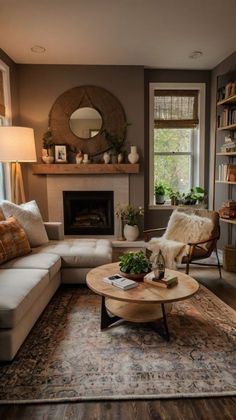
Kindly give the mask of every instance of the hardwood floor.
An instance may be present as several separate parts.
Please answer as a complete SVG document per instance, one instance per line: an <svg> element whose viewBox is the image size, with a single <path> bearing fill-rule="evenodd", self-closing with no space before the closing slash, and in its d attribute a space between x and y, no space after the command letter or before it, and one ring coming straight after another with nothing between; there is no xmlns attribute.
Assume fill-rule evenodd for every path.
<svg viewBox="0 0 236 420"><path fill-rule="evenodd" d="M127 401L113 402L87 402L67 404L50 404L28 405L12 405L0 406L0 420L7 420L85 420L168 420L236 420L236 397L225 397L223 398L206 398L184 399L160 400ZM222 272L222 279L219 278L218 270L214 268L208 268L192 266L189 274L198 280L212 291L225 302L236 310L236 273Z"/></svg>

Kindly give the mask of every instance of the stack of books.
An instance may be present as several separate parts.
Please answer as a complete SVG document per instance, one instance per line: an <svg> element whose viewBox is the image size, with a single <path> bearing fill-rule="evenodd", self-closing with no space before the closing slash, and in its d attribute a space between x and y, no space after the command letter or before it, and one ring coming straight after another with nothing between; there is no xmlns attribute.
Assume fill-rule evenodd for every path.
<svg viewBox="0 0 236 420"><path fill-rule="evenodd" d="M232 108L230 109L226 108L218 117L218 128L227 127L225 126L236 124L236 108Z"/></svg>
<svg viewBox="0 0 236 420"><path fill-rule="evenodd" d="M225 137L224 141L225 141L223 145L221 147L221 152L223 153L236 152L236 138L232 137Z"/></svg>
<svg viewBox="0 0 236 420"><path fill-rule="evenodd" d="M127 290L138 286L138 283L130 279L125 278L121 276L118 274L114 274L114 275L106 277L102 280L106 283L110 284L123 290Z"/></svg>
<svg viewBox="0 0 236 420"><path fill-rule="evenodd" d="M234 200L228 200L222 204L222 206L219 210L220 217L223 218L229 219L236 218L236 201Z"/></svg>
<svg viewBox="0 0 236 420"><path fill-rule="evenodd" d="M153 286L157 286L161 287L170 288L178 284L178 278L177 276L165 275L164 278L160 279L159 279L155 277L153 272L149 273L144 277L144 282L145 282Z"/></svg>
<svg viewBox="0 0 236 420"><path fill-rule="evenodd" d="M225 181L236 182L236 164L223 164L219 165L219 181Z"/></svg>

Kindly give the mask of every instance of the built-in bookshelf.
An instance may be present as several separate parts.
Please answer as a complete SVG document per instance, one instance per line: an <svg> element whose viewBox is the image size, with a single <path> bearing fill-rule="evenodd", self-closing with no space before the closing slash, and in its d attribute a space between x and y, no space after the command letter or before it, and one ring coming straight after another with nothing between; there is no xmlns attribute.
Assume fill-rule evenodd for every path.
<svg viewBox="0 0 236 420"><path fill-rule="evenodd" d="M233 235L233 226L236 225L236 208L235 204L236 166L236 86L236 71L219 76L217 82L216 124L216 157L215 180L215 209L220 212L220 219L224 224L228 224L228 243L232 243ZM222 185L220 190L221 183Z"/></svg>

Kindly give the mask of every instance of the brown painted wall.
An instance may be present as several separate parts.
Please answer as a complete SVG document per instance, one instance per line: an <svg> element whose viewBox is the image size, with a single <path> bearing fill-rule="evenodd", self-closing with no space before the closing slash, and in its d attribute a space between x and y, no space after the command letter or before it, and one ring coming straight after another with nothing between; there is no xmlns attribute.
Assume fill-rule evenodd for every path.
<svg viewBox="0 0 236 420"><path fill-rule="evenodd" d="M161 69L157 70L145 70L145 130L145 149L144 151L145 167L144 175L145 179L145 229L161 227L166 226L172 210L149 210L148 208L149 196L148 198L149 190L149 83L205 83L206 87L206 110L205 133L205 154L206 158L205 177L205 187L208 191L208 184L209 174L208 170L209 146L209 135L210 113L210 79L211 75L210 71L175 70L168 70Z"/></svg>
<svg viewBox="0 0 236 420"><path fill-rule="evenodd" d="M215 145L216 111L216 101L217 81L217 77L224 74L232 71L236 72L236 51L227 58L216 67L212 70L211 93L211 123L210 128L211 150L210 181L211 179L211 205L213 205L214 175L214 167L215 163L214 159L215 151ZM224 185L218 184L215 191L215 209L217 210L221 207L222 202L228 198L228 186ZM229 227L226 223L222 222L221 225L221 238L219 242L219 247L223 248L224 245L228 243L228 237L229 229L232 229L233 237L232 243L236 244L235 243L236 237L236 226ZM216 152L219 151L220 146L224 140L218 136L218 140L216 144ZM220 159L218 158L216 162L216 167L220 163L228 163L226 158ZM233 198L236 199L236 186L233 186ZM216 175L218 175L218 170L216 170ZM225 131L225 135L229 134Z"/></svg>
<svg viewBox="0 0 236 420"><path fill-rule="evenodd" d="M143 87L144 71L142 66L90 66L68 65L18 65L19 91L19 99L20 121L22 125L26 125L34 128L36 140L38 160L40 160L42 141L42 136L48 126L48 115L51 107L57 97L70 88L82 85L88 84L100 86L112 92L120 101L124 108L128 122L132 124L128 129L127 141L138 146L142 162L144 138L144 109L143 111L144 97ZM45 220L47 220L47 205L45 196L46 188L44 177L34 176L29 172L28 181L28 198L37 200ZM144 201L144 181L143 172L138 175L132 175L130 178L131 201L133 205L143 205Z"/></svg>

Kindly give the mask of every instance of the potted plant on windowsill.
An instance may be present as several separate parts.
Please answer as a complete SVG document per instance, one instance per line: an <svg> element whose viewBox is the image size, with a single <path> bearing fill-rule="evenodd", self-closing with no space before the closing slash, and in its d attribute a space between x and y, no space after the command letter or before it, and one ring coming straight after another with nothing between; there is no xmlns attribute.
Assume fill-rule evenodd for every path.
<svg viewBox="0 0 236 420"><path fill-rule="evenodd" d="M165 191L166 193L165 187L162 182L156 182L154 188L155 196L155 200L156 204L164 204L165 202Z"/></svg>
<svg viewBox="0 0 236 420"><path fill-rule="evenodd" d="M188 193L184 194L183 195L183 204L188 205L194 205L198 203L203 203L206 198L206 190L201 187L193 187Z"/></svg>
<svg viewBox="0 0 236 420"><path fill-rule="evenodd" d="M139 234L139 229L137 224L138 222L138 218L139 216L143 216L145 210L141 207L136 208L128 204L124 206L118 206L116 210L116 216L120 217L123 222L125 223L124 230L124 237L129 241L134 241L138 238Z"/></svg>
<svg viewBox="0 0 236 420"><path fill-rule="evenodd" d="M138 251L140 252L130 252L126 253L120 257L120 271L122 275L123 276L132 279L136 281L142 281L144 276L149 272L151 271L151 263L142 251Z"/></svg>

